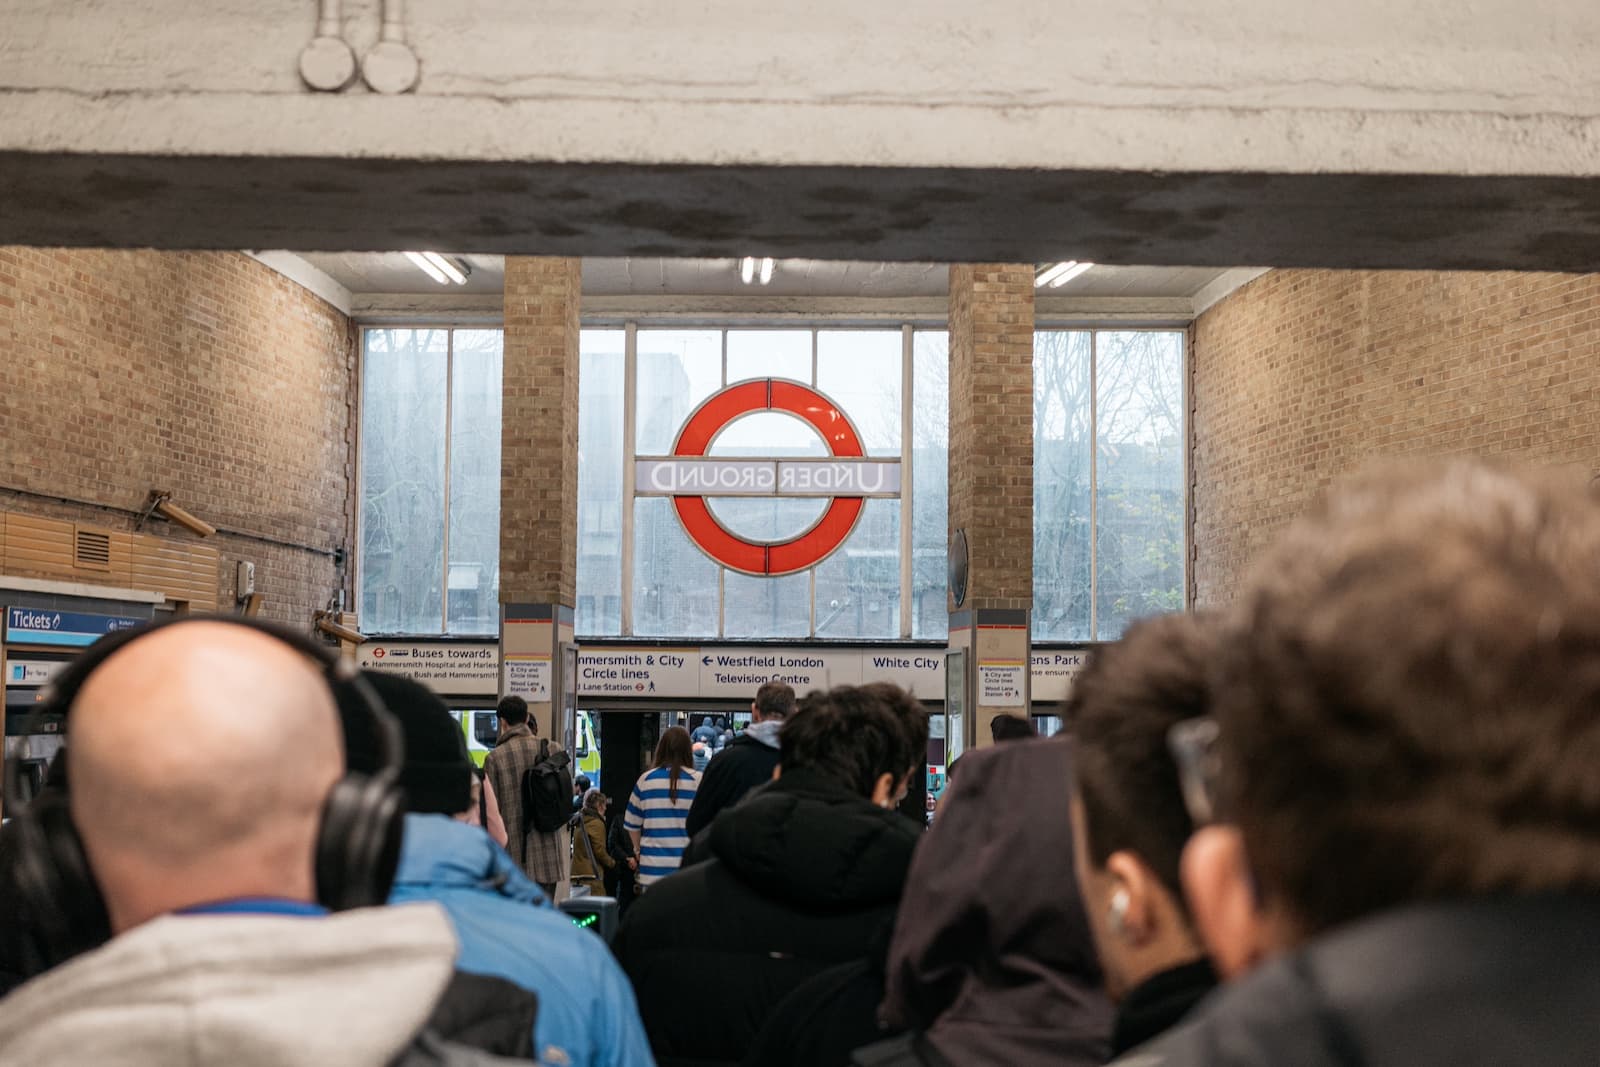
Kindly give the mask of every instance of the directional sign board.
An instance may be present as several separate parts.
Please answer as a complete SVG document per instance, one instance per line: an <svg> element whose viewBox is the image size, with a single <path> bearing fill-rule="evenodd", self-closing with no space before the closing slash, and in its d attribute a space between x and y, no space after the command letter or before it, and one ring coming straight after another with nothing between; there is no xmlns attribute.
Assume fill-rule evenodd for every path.
<svg viewBox="0 0 1600 1067"><path fill-rule="evenodd" d="M579 697L649 699L752 699L761 684L776 679L786 681L802 694L814 689L882 681L901 686L922 701L940 701L945 696L944 649L922 647L844 648L796 645L792 646L606 645L580 648L578 664ZM363 643L358 654L361 667L404 674L446 696L496 696L500 685L500 652L495 642L379 641ZM1031 659L1033 701L1047 704L1064 699L1087 654L1085 650L1034 650ZM510 689L548 699L551 682L550 660L513 658L507 664ZM986 675L1017 701L1022 671L1013 663ZM41 664L29 664L27 677L7 678L12 685L42 684Z"/></svg>
<svg viewBox="0 0 1600 1067"><path fill-rule="evenodd" d="M1059 649L1055 650L1034 650L1031 656L1032 688L1032 699L1036 702L1059 702L1065 700L1078 673L1086 663L1088 651L1084 649Z"/></svg>
<svg viewBox="0 0 1600 1067"><path fill-rule="evenodd" d="M580 695L612 697L682 697L699 695L699 661L701 650L697 647L608 647L580 648L578 663L578 690Z"/></svg>
<svg viewBox="0 0 1600 1067"><path fill-rule="evenodd" d="M704 650L700 658L700 696L706 697L752 698L761 686L772 681L783 682L793 687L797 694L829 688L830 684L860 684L860 654L848 654L850 669L846 677L830 682L829 662L845 658L815 650L755 648L721 648ZM841 662L835 662L838 668L846 665Z"/></svg>
<svg viewBox="0 0 1600 1067"><path fill-rule="evenodd" d="M361 668L401 674L428 687L437 693L455 696L496 696L499 685L499 650L495 643L372 641L359 646L358 658Z"/></svg>

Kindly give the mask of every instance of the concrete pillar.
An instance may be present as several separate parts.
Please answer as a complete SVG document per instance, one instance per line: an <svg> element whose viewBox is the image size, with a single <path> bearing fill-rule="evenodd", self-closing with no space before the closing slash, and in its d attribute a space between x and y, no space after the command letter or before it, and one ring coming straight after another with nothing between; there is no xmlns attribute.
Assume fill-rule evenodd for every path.
<svg viewBox="0 0 1600 1067"><path fill-rule="evenodd" d="M1029 664L1032 588L1034 271L1031 265L971 264L951 266L949 292L950 425L949 440L949 525L953 535L964 532L968 555L966 596L959 605L951 596L950 649L967 651L966 747L991 744L989 723L997 714L1027 715L1031 696Z"/></svg>
<svg viewBox="0 0 1600 1067"><path fill-rule="evenodd" d="M525 696L543 737L566 741L557 721L560 701L557 691L561 645L572 642L576 574L580 261L575 258L507 257L505 267L500 539L500 614L501 692Z"/></svg>

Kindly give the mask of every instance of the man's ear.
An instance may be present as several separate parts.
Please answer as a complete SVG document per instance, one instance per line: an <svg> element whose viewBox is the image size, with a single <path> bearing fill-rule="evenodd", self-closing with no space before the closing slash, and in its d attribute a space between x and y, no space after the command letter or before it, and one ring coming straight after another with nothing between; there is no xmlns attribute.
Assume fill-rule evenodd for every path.
<svg viewBox="0 0 1600 1067"><path fill-rule="evenodd" d="M1240 976L1258 965L1269 953L1272 943L1269 921L1260 908L1241 833L1234 827L1209 825L1195 832L1183 851L1180 874L1187 901L1199 933L1218 973L1229 980Z"/></svg>
<svg viewBox="0 0 1600 1067"><path fill-rule="evenodd" d="M875 805L882 807L890 805L896 793L896 778L891 774L886 772L880 775L874 784L873 791L870 798Z"/></svg>
<svg viewBox="0 0 1600 1067"><path fill-rule="evenodd" d="M1158 933L1159 910L1156 903L1156 894L1161 886L1154 873L1138 855L1130 851L1122 850L1112 853L1107 860L1104 871L1112 880L1113 894L1124 894L1126 903L1119 906L1119 925L1124 937L1134 946L1142 946Z"/></svg>

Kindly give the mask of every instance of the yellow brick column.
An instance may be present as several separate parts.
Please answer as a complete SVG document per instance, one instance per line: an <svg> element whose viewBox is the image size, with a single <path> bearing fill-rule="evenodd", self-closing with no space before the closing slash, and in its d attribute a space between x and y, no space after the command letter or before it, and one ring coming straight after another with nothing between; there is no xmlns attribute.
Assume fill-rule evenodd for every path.
<svg viewBox="0 0 1600 1067"><path fill-rule="evenodd" d="M508 256L505 265L500 540L501 692L524 695L538 720L540 736L567 742L558 724L558 659L561 646L572 641L576 574L580 260Z"/></svg>
<svg viewBox="0 0 1600 1067"><path fill-rule="evenodd" d="M949 290L950 429L949 436L949 524L952 534L963 533L967 548L967 591L962 603L951 602L950 648L967 652L965 747L991 744L989 722L999 714L1027 715L1031 697L1029 665L1032 592L1034 271L1031 265L969 264L951 266Z"/></svg>

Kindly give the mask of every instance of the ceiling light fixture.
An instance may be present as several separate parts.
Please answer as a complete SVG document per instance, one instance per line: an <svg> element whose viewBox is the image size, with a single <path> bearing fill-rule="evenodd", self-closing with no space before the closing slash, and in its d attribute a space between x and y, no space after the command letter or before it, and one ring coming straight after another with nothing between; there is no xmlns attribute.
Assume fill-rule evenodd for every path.
<svg viewBox="0 0 1600 1067"><path fill-rule="evenodd" d="M771 258L745 257L739 261L739 271L742 282L746 285L755 284L759 279L759 284L764 286L770 284L775 273L776 261Z"/></svg>
<svg viewBox="0 0 1600 1067"><path fill-rule="evenodd" d="M1085 261L1077 263L1069 269L1051 281L1050 285L1052 289L1061 287L1082 274L1094 267L1094 263Z"/></svg>
<svg viewBox="0 0 1600 1067"><path fill-rule="evenodd" d="M416 266L436 282L442 285L449 284L449 280L441 270L421 253L408 251L403 254Z"/></svg>
<svg viewBox="0 0 1600 1067"><path fill-rule="evenodd" d="M464 285L466 281L466 274L447 258L435 252L423 252L423 257L448 276L450 280L459 285Z"/></svg>
<svg viewBox="0 0 1600 1067"><path fill-rule="evenodd" d="M1092 262L1065 261L1042 266L1036 269L1036 288L1058 288L1095 266Z"/></svg>

